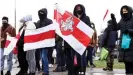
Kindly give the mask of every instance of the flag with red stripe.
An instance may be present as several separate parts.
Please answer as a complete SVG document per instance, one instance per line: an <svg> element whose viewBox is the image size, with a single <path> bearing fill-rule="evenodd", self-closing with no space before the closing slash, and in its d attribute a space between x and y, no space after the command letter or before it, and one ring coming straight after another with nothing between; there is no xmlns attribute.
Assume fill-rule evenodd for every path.
<svg viewBox="0 0 133 75"><path fill-rule="evenodd" d="M25 31L24 42L24 49L25 51L30 50L41 48L50 47L55 46L55 25L53 24L49 25L48 26L37 29L31 30L26 29Z"/></svg>
<svg viewBox="0 0 133 75"><path fill-rule="evenodd" d="M83 54L86 49L86 48L89 44L92 36L94 32L93 29L92 29L87 25L79 19L74 16L69 12L68 11L64 11L58 8L59 7L57 3L56 5L56 9L54 11L54 18L59 25L58 26L56 30L56 33L64 39L69 45L81 55Z"/></svg>
<svg viewBox="0 0 133 75"><path fill-rule="evenodd" d="M11 51L15 49L16 45L17 42L20 37L20 33L19 33L15 36L17 37L12 37L9 35L7 35L5 46L4 51L4 55L8 55Z"/></svg>

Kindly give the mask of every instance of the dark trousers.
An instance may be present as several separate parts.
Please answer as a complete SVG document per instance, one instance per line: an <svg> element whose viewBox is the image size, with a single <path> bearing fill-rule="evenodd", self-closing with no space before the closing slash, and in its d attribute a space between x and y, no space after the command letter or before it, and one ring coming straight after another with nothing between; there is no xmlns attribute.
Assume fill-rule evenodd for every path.
<svg viewBox="0 0 133 75"><path fill-rule="evenodd" d="M74 66L74 61L75 51L73 49L69 48L64 50L66 51L66 62L68 70L68 75L80 75L79 72L83 72L85 73L81 75L85 75L86 67L86 63L85 65L86 60L83 62L84 59L81 60L80 58L84 57L85 58L84 55L86 54L84 53L82 57L78 58L80 57L76 55L77 56L77 60L78 64L77 66ZM83 63L80 63L81 62ZM81 66L81 64L82 64L82 65Z"/></svg>
<svg viewBox="0 0 133 75"><path fill-rule="evenodd" d="M18 60L20 67L20 71L27 72L28 70L28 63L26 59L26 52L24 52L23 48L19 47L18 48Z"/></svg>
<svg viewBox="0 0 133 75"><path fill-rule="evenodd" d="M36 67L39 71L41 69L40 66L40 49L36 49L35 55L36 61Z"/></svg>
<svg viewBox="0 0 133 75"><path fill-rule="evenodd" d="M111 69L113 69L114 57L113 51L114 53L113 49L109 48L109 52L107 58L107 67Z"/></svg>
<svg viewBox="0 0 133 75"><path fill-rule="evenodd" d="M126 74L133 75L133 62L125 62L124 61L125 65Z"/></svg>
<svg viewBox="0 0 133 75"><path fill-rule="evenodd" d="M90 61L90 65L93 65L93 47L90 47L90 45L87 49L87 61L86 65L88 65L88 61Z"/></svg>
<svg viewBox="0 0 133 75"><path fill-rule="evenodd" d="M64 50L62 50L62 42L58 42L56 46L57 56L56 54L57 60L57 67L60 67L65 66L65 57Z"/></svg>
<svg viewBox="0 0 133 75"><path fill-rule="evenodd" d="M49 64L54 64L54 58L52 56L53 52L53 48L48 48L48 58Z"/></svg>

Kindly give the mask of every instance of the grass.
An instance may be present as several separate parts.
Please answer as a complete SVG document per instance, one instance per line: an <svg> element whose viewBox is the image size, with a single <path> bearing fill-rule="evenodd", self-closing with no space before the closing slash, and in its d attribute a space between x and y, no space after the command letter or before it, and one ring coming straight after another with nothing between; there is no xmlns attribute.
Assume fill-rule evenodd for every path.
<svg viewBox="0 0 133 75"><path fill-rule="evenodd" d="M102 68L106 67L106 61L95 60L94 63L96 66L96 68ZM114 62L114 69L124 69L125 68L124 63L119 63L116 59Z"/></svg>

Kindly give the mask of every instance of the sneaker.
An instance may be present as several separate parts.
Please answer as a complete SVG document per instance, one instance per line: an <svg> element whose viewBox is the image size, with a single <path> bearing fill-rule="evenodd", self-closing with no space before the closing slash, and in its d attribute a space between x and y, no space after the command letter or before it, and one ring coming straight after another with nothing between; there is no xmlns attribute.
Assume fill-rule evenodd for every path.
<svg viewBox="0 0 133 75"><path fill-rule="evenodd" d="M3 75L3 71L1 71L1 75Z"/></svg>
<svg viewBox="0 0 133 75"><path fill-rule="evenodd" d="M8 72L4 75L11 75L10 71L6 71Z"/></svg>
<svg viewBox="0 0 133 75"><path fill-rule="evenodd" d="M97 67L93 64L89 66L92 68L94 68Z"/></svg>
<svg viewBox="0 0 133 75"><path fill-rule="evenodd" d="M49 68L53 68L53 65L51 64L49 64Z"/></svg>

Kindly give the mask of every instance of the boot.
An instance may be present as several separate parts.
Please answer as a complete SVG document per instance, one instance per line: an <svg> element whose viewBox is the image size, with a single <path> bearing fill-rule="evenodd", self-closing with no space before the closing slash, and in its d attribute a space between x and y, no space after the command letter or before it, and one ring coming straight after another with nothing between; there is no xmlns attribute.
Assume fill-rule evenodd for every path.
<svg viewBox="0 0 133 75"><path fill-rule="evenodd" d="M3 71L1 71L1 75L3 75Z"/></svg>
<svg viewBox="0 0 133 75"><path fill-rule="evenodd" d="M4 75L11 75L10 71L6 71L8 72Z"/></svg>

